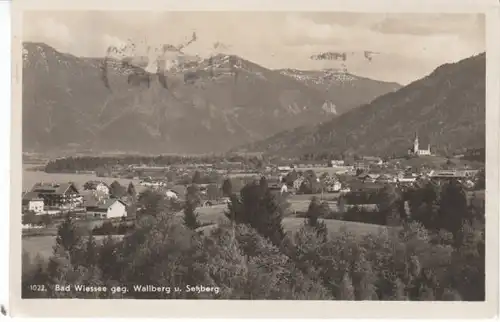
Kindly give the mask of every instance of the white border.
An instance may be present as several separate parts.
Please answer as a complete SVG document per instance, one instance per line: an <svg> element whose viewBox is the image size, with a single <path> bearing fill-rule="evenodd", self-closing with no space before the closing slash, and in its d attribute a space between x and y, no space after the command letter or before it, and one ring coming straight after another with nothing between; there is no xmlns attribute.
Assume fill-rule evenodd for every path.
<svg viewBox="0 0 500 322"><path fill-rule="evenodd" d="M150 0L146 1L120 0L90 0L73 2L65 0L16 0L13 4L13 37L12 50L16 54L13 58L12 93L13 97L11 155L12 172L11 191L11 215L13 219L10 224L11 237L10 276L10 313L16 316L65 317L77 316L82 317L100 316L113 317L202 317L206 318L229 317L280 318L389 318L488 318L498 314L498 190L499 112L500 67L499 60L500 54L498 42L500 29L498 3L494 1L464 0L430 0L408 1L372 0L360 1L318 0L312 1L288 0L269 1L265 0L240 2L227 0L198 1L170 1ZM20 71L22 67L20 38L20 14L22 10L116 10L167 10L196 11L208 10L229 11L324 11L379 12L445 12L449 13L476 12L486 12L487 51L486 102L487 193L486 204L487 219L486 238L487 268L486 301L481 303L425 302L395 302L285 301L243 301L177 300L173 301L151 300L20 300L20 271L21 251L20 220L15 214L20 213L20 202L21 180L17 180L21 175L21 85Z"/></svg>
<svg viewBox="0 0 500 322"><path fill-rule="evenodd" d="M10 67L11 53L10 46L11 42L10 13L10 2L0 2L0 102L0 106L6 107L11 105ZM10 158L3 153L4 157L0 157L0 166L1 172L0 179L3 184L0 187L0 205L8 205L10 200L9 193L10 179L9 166ZM9 306L9 286L8 264L4 260L0 265L0 305L4 305L7 309ZM0 117L0 141L1 147L5 147L4 151L8 151L10 144L10 138L11 134L10 127L10 120L11 108L3 108L1 112L5 111L5 117ZM0 258L9 258L9 222L10 216L5 215L0 228ZM0 313L0 319L3 317ZM7 210L8 206L3 209Z"/></svg>

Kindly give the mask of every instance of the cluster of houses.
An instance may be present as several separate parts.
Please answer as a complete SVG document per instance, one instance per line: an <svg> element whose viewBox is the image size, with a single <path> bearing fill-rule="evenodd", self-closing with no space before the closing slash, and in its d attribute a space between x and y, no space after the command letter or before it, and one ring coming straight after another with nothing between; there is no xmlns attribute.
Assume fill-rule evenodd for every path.
<svg viewBox="0 0 500 322"><path fill-rule="evenodd" d="M38 183L34 185L30 191L23 193L22 198L22 212L30 211L38 215L58 215L66 212L83 213L98 218L119 218L127 215L127 204L125 200L111 196L109 186L103 182L91 181L85 184L81 192L74 183Z"/></svg>
<svg viewBox="0 0 500 322"><path fill-rule="evenodd" d="M119 218L127 216L127 209L131 204L130 195L118 197L112 195L109 185L101 181L89 181L83 185L80 191L74 183L38 183L33 186L30 191L23 192L22 197L22 209L23 213L29 211L39 215L56 215L68 212L83 214L100 219L113 218ZM150 186L149 188L154 188L164 194L167 199L176 200L182 199L186 194L186 187L182 185L175 185L167 187L162 185L161 187ZM202 205L207 206L215 205L216 201L209 198L209 185L202 185L199 186L201 196L205 199Z"/></svg>
<svg viewBox="0 0 500 322"><path fill-rule="evenodd" d="M415 171L409 170L383 168L383 161L379 158L374 157L370 159L366 158L358 161L352 166L348 167L342 166L338 162L338 167L330 172L320 173L325 169L312 167L307 170L315 172L317 176L316 180L321 184L322 191L331 193L340 192L346 192L356 190L361 190L365 187L376 185L396 184L402 186L411 186L415 184L420 180L432 180L438 183L446 182L451 179L455 179L461 183L467 188L474 188L474 179L480 170L469 169L441 170L432 169ZM275 189L281 188L281 190L290 192L294 191L298 192L305 180L310 180L303 171L296 171L301 168L290 166L283 166L278 168L279 172L278 180L279 184L275 184ZM284 184L285 179L292 172L296 172L296 177L292 183Z"/></svg>

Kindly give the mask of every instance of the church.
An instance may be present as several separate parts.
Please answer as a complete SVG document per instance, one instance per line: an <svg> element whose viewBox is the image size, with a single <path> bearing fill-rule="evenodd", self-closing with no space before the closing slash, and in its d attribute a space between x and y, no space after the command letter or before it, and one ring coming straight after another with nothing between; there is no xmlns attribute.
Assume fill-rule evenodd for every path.
<svg viewBox="0 0 500 322"><path fill-rule="evenodd" d="M427 156L431 155L430 144L428 144L427 149L420 149L419 144L419 140L418 135L419 134L415 133L415 137L413 147L409 149L409 154L415 156Z"/></svg>

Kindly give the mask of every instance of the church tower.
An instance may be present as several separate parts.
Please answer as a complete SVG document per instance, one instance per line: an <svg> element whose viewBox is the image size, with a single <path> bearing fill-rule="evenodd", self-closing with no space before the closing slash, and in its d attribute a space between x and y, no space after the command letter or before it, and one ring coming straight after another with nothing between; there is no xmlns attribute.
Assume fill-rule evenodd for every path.
<svg viewBox="0 0 500 322"><path fill-rule="evenodd" d="M415 135L414 144L413 152L416 154L418 154L419 150L419 145L418 134L416 131Z"/></svg>

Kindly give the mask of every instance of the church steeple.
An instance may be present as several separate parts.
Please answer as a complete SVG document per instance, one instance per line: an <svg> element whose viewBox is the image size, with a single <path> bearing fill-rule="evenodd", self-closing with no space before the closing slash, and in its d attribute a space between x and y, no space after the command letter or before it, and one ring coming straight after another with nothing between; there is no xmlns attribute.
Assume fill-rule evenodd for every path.
<svg viewBox="0 0 500 322"><path fill-rule="evenodd" d="M419 145L418 134L419 133L415 132L414 147L414 153L418 153L419 149Z"/></svg>

